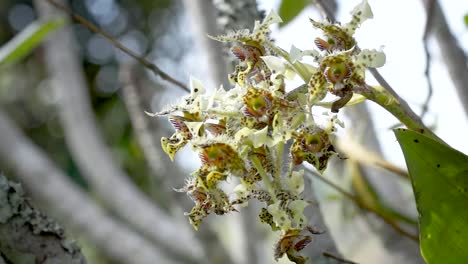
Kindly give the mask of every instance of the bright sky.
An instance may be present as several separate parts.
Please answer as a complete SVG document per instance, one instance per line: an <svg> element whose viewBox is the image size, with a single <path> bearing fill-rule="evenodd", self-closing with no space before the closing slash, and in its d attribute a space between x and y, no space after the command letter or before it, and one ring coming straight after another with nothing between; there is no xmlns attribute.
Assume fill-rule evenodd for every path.
<svg viewBox="0 0 468 264"><path fill-rule="evenodd" d="M425 12L422 5L422 1L385 1L369 0L375 18L365 22L356 34L356 38L361 48L378 48L383 45L387 58L387 63L379 70L396 91L408 102L416 113L420 113L420 108L425 99L427 92L427 83L424 75L425 59L423 46L421 41L425 24ZM425 121L428 126L435 126L437 134L445 141L453 147L468 154L468 122L442 59L435 39L430 39L430 51L432 55L432 65L431 74L434 90L433 96ZM308 17L320 19L320 14L311 8L307 8L291 23L280 30L274 30L273 36L281 48L289 50L292 43L300 49L307 49L314 48L313 41L315 37L320 36L320 32L312 28L308 21ZM375 104L369 103L370 107L381 142L388 159L402 166L404 165L404 159L390 127L397 123L396 119ZM468 47L468 30L463 23L463 15L468 13L468 7L464 1L440 1L445 3L444 10L446 14L451 14L447 18L454 34L460 38L465 49ZM346 23L349 19L349 13L361 0L340 1L338 19ZM278 9L280 0L259 0L261 8L265 10ZM370 76L367 81L371 84L377 84Z"/></svg>

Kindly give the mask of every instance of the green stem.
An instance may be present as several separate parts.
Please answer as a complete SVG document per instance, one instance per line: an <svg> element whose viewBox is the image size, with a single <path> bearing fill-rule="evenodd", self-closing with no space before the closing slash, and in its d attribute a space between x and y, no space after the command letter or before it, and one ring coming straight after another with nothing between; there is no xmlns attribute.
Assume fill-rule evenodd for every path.
<svg viewBox="0 0 468 264"><path fill-rule="evenodd" d="M264 168L263 167L261 163L261 162L256 155L250 155L250 159L262 178L263 181L267 190L270 192L273 190L273 184Z"/></svg>
<svg viewBox="0 0 468 264"><path fill-rule="evenodd" d="M295 71L301 78L306 83L308 83L310 79L311 74L308 70L303 64L298 61L294 62L290 59L289 53L280 48L273 45L268 46L275 52L289 62L292 67L293 67Z"/></svg>
<svg viewBox="0 0 468 264"><path fill-rule="evenodd" d="M382 87L379 86L373 87L366 85L363 89L359 89L358 93L364 96L368 99L380 105L394 116L403 124L409 129L416 131L444 144L447 144L428 128L424 124L420 118L416 115L405 101L399 97L394 96Z"/></svg>
<svg viewBox="0 0 468 264"><path fill-rule="evenodd" d="M276 156L277 154L276 161L276 166L275 181L279 182L281 176L282 166L283 155L284 147L284 142L282 141L278 143L276 147Z"/></svg>

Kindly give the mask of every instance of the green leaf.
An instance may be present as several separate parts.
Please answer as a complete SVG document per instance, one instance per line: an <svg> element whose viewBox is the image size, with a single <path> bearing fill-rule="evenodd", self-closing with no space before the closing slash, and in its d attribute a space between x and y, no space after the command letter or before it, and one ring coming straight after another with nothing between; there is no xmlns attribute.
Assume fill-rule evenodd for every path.
<svg viewBox="0 0 468 264"><path fill-rule="evenodd" d="M467 27L468 27L468 14L465 14L464 17L464 22Z"/></svg>
<svg viewBox="0 0 468 264"><path fill-rule="evenodd" d="M294 19L305 7L309 4L310 0L282 0L279 11L279 15L282 19L283 21L284 22L280 24L280 28L284 26Z"/></svg>
<svg viewBox="0 0 468 264"><path fill-rule="evenodd" d="M66 20L62 18L57 18L46 21L38 21L34 22L29 25L11 40L0 48L0 66L13 63L23 58L27 55L47 37L50 33L64 25L66 22Z"/></svg>
<svg viewBox="0 0 468 264"><path fill-rule="evenodd" d="M422 254L427 263L464 263L468 258L468 157L462 153L456 150L416 132L403 129L395 129L395 134L403 151L411 178L419 214L420 246Z"/></svg>

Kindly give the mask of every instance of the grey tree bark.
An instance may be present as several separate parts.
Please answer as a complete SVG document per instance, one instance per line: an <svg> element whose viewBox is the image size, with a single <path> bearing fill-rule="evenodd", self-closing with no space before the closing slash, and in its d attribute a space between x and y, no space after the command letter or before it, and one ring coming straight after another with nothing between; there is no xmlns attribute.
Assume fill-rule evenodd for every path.
<svg viewBox="0 0 468 264"><path fill-rule="evenodd" d="M153 264L157 259L159 263L176 263L167 257L166 252L162 252L159 248L153 246L150 240L130 229L123 223L111 217L106 213L90 198L70 181L69 177L65 175L47 158L47 154L35 146L14 124L1 110L0 113L0 166L11 169L28 191L33 199L46 208L49 215L59 220L72 230L83 235L106 255L113 260L125 263L142 263Z"/></svg>
<svg viewBox="0 0 468 264"><path fill-rule="evenodd" d="M25 197L24 191L19 183L10 182L6 177L0 174L0 254L11 263L26 264L53 264L58 263L85 264L86 260L79 248L70 238L66 238L63 228L56 222L35 208L31 205L29 199Z"/></svg>
<svg viewBox="0 0 468 264"><path fill-rule="evenodd" d="M181 213L185 205L189 206L188 199L173 191L175 187L173 178L183 178L184 172L172 162L162 150L160 144L161 137L167 136L170 132L161 125L159 120L145 114L145 111L150 112L151 106L151 100L155 93L155 89L151 89L154 84L147 79L146 73L141 67L134 64L129 63L120 66L120 71L119 78L122 84L123 99L125 102L136 137L144 153L145 158L152 171L153 176L158 177L164 186L159 186L158 191L162 192L171 209L176 209L174 213Z"/></svg>
<svg viewBox="0 0 468 264"><path fill-rule="evenodd" d="M211 81L214 88L216 88L223 83L223 87L228 87L229 83L227 79L227 75L226 64L222 52L222 45L208 38L207 35L219 35L219 30L215 22L215 10L211 0L184 0L183 3L193 31L193 37L199 48L198 51L202 53L206 54L206 60L208 64L206 68L209 69Z"/></svg>
<svg viewBox="0 0 468 264"><path fill-rule="evenodd" d="M60 97L58 107L59 116L64 129L66 142L74 159L85 177L107 205L121 217L133 225L139 232L166 249L168 251L184 257L186 261L193 259L203 260L203 253L187 223L170 217L146 197L130 180L112 158L98 130L96 121L91 108L88 91L75 47L76 42L70 29L66 27L55 33L44 45L47 67L54 80L55 87ZM65 16L44 0L36 0L35 4L42 18L54 16ZM174 239L174 234L177 234L177 239Z"/></svg>

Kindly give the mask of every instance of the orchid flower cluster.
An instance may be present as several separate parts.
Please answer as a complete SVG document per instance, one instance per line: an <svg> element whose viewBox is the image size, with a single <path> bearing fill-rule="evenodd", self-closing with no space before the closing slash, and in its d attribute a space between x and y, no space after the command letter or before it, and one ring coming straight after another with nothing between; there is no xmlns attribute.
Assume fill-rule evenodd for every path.
<svg viewBox="0 0 468 264"><path fill-rule="evenodd" d="M218 41L237 43L231 50L239 62L234 71L229 77L233 87L227 91L221 88L208 95L201 82L192 77L190 81L191 93L178 103L155 115L168 117L176 132L169 138L162 138L162 147L172 160L180 149L189 143L198 154L203 165L186 180L185 186L179 190L188 194L195 204L187 215L195 230L205 217L213 213L221 215L236 211L253 199L260 201L264 205L259 214L260 221L269 225L273 231L281 231L281 237L275 247L275 260L286 254L290 260L296 263L305 263L306 259L298 253L312 241L312 235L318 233L308 222L303 210L311 203L303 197L304 185L304 171L299 166L305 162L312 164L320 174L326 169L328 160L336 153L333 143L333 134L341 123L334 114L329 114L326 124L319 124L314 119L311 109L324 99L328 92L340 98L332 104L331 111L336 112L350 100L354 93L365 87L364 75L367 68L383 66L385 59L383 52L375 50L358 50L353 34L363 21L373 16L366 0L353 9L351 22L345 24L311 21L313 26L323 31L324 38L315 38L316 49L303 51L293 47L289 53L276 46L269 37L271 24L282 22L279 16L272 11L261 23L257 21L252 32L247 29L212 38ZM287 88L286 80L298 75L304 80L304 85L292 90ZM240 184L230 191L221 183L235 177ZM301 61L304 56L311 56L316 64L308 64Z"/></svg>

